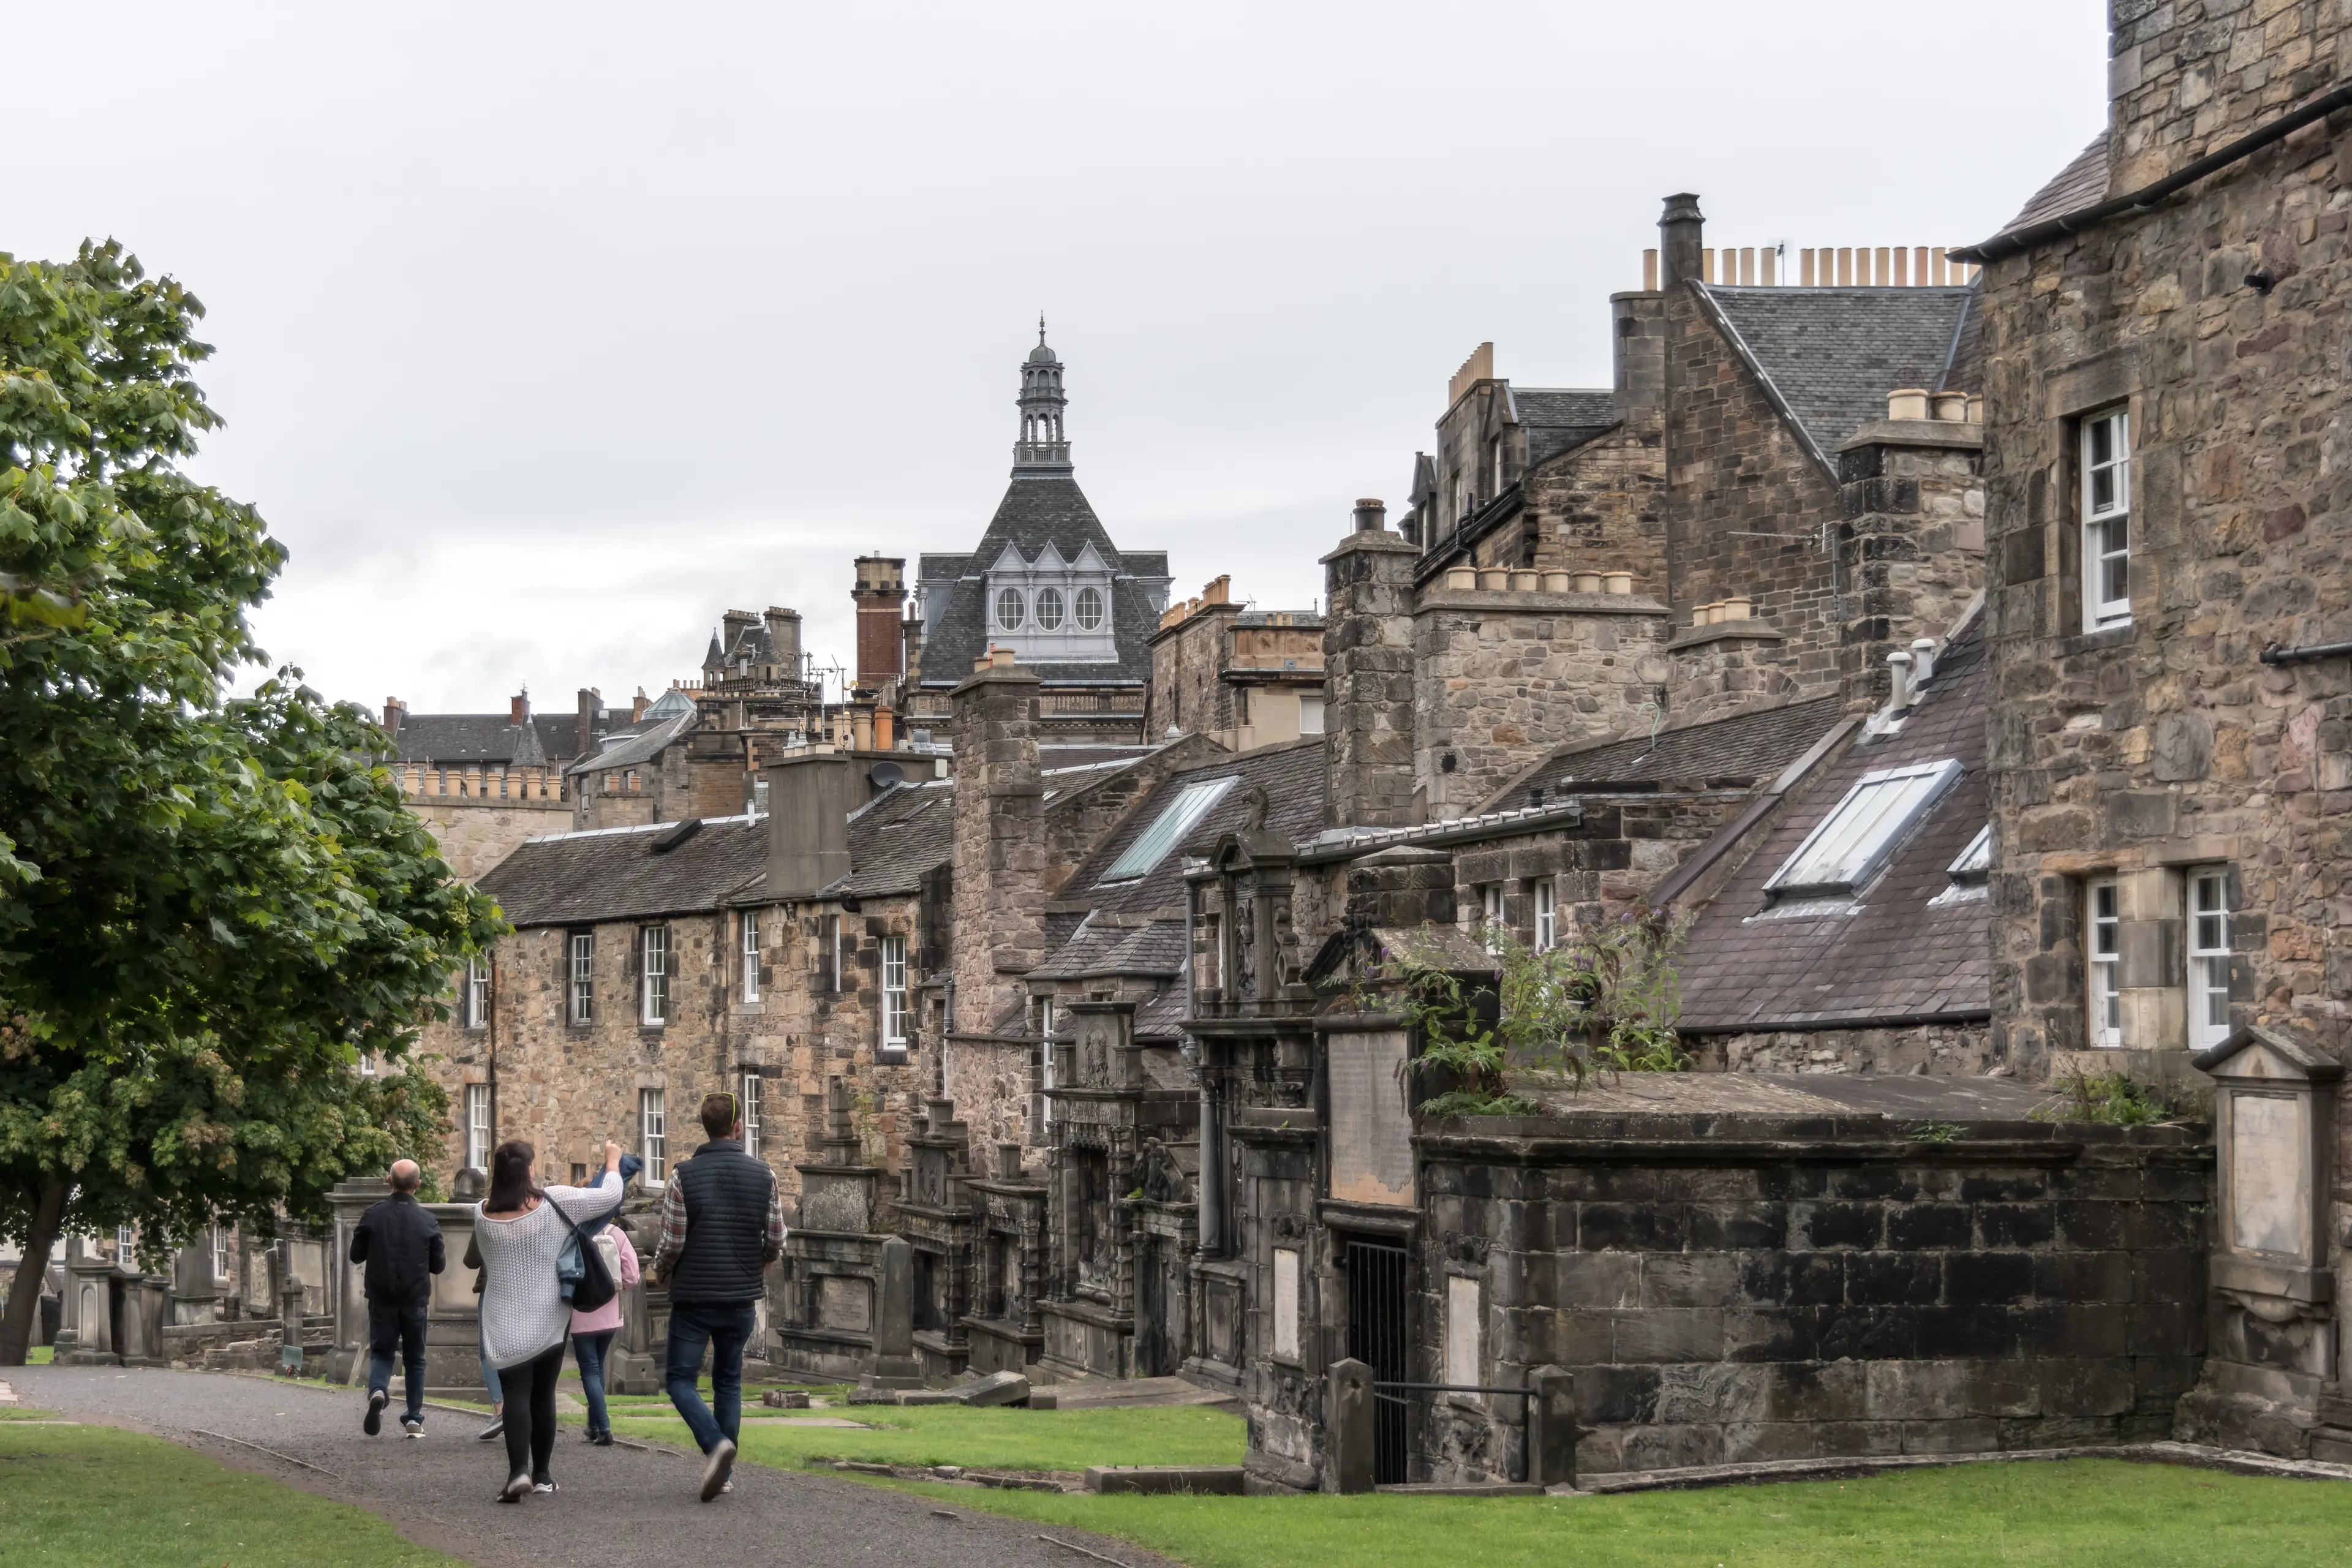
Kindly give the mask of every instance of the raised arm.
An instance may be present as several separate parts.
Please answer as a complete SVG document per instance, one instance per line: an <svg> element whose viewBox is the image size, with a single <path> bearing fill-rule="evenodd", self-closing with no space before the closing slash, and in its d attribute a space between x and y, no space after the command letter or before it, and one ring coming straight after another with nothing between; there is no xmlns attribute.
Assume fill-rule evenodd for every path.
<svg viewBox="0 0 2352 1568"><path fill-rule="evenodd" d="M578 1224L616 1211L625 1195L625 1188L618 1173L620 1152L617 1142L606 1141L604 1167L596 1182L588 1187L551 1186L544 1190L568 1218Z"/></svg>

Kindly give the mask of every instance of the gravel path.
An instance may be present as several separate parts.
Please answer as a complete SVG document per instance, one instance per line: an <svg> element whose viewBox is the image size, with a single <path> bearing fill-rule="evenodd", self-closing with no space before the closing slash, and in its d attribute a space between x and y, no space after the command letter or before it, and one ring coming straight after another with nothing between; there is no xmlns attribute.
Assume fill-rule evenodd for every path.
<svg viewBox="0 0 2352 1568"><path fill-rule="evenodd" d="M492 1500L505 1474L503 1444L478 1442L478 1418L428 1407L425 1438L413 1442L399 1436L397 1402L388 1410L384 1436L369 1439L360 1430L364 1394L250 1377L173 1371L26 1366L7 1371L21 1403L79 1419L146 1429L245 1469L382 1514L411 1540L488 1568L609 1568L616 1562L647 1559L805 1565L888 1564L892 1568L1085 1568L1098 1560L1040 1541L1038 1526L882 1488L742 1463L734 1470L735 1491L705 1506L697 1500L699 1461L667 1452L591 1447L566 1426L552 1462L560 1492L506 1506ZM1055 1527L1046 1532L1121 1563L1168 1568L1167 1562L1131 1545ZM310 1469L199 1432L215 1433L304 1461Z"/></svg>

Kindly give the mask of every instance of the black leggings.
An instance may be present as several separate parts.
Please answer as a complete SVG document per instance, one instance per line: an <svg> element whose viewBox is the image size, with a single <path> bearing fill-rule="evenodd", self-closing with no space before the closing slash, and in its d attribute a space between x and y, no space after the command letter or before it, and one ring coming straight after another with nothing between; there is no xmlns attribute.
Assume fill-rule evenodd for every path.
<svg viewBox="0 0 2352 1568"><path fill-rule="evenodd" d="M528 1473L535 1482L550 1479L550 1464L557 1430L554 1400L565 1354L565 1343L560 1341L530 1361L499 1371L505 1399L504 1436L509 1464L509 1477Z"/></svg>

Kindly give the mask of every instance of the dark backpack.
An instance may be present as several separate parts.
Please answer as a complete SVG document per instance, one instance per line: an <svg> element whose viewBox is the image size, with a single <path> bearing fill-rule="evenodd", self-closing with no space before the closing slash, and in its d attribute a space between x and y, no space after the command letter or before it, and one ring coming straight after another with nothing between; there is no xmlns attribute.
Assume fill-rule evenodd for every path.
<svg viewBox="0 0 2352 1568"><path fill-rule="evenodd" d="M594 1243L558 1204L554 1205L572 1231L560 1248L556 1266L561 1296L577 1311L595 1311L613 1301L618 1293L618 1284Z"/></svg>

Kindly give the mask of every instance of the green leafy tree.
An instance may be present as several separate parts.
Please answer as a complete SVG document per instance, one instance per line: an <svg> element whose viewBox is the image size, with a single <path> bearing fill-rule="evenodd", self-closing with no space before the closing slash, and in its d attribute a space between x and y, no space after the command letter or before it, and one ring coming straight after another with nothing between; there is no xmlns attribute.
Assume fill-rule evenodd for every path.
<svg viewBox="0 0 2352 1568"><path fill-rule="evenodd" d="M280 1214L320 1219L335 1182L431 1147L444 1124L444 1095L408 1058L419 1026L441 1005L452 970L502 929L489 902L457 882L378 765L384 741L355 707L328 705L285 670L247 700L224 696L238 668L263 663L246 620L285 560L254 510L188 478L179 466L217 420L190 374L210 351L193 336L201 303L109 241L60 266L0 255L0 1231L24 1249L0 1329L0 1365L24 1361L43 1264L60 1233L137 1224L152 1254L218 1221L272 1230Z"/></svg>

